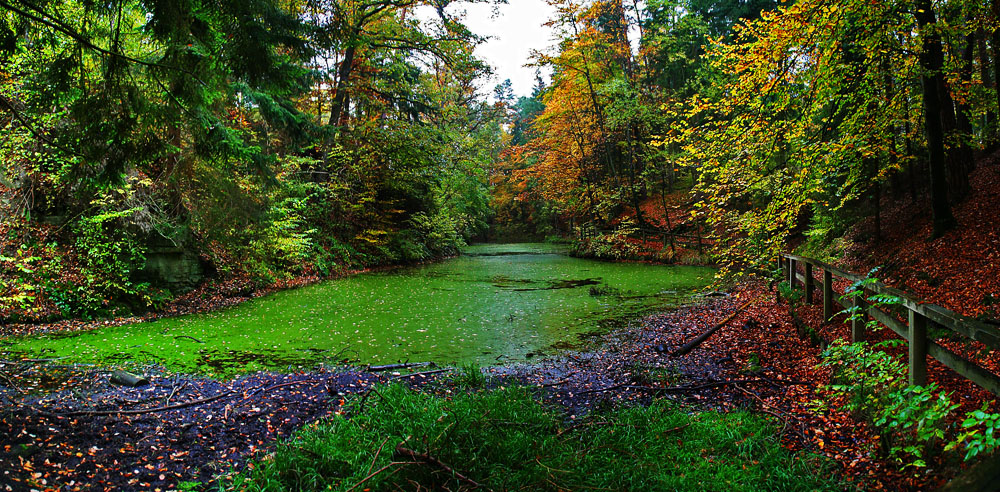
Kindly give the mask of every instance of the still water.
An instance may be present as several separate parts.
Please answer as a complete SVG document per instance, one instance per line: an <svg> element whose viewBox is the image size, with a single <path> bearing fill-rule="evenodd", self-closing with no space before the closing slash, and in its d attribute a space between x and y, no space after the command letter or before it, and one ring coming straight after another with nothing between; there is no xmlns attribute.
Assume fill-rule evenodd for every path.
<svg viewBox="0 0 1000 492"><path fill-rule="evenodd" d="M268 295L225 310L69 334L54 334L4 341L1 350L46 357L66 357L68 362L152 362L177 370L225 377L263 369L281 370L309 368L320 362L333 363L347 359L360 364L384 364L405 361L432 361L440 365L470 363L486 365L527 359L579 346L590 335L603 332L630 318L687 302L712 280L712 268L610 263L568 257L558 246L541 244L471 245L461 256L434 264L358 275Z"/></svg>

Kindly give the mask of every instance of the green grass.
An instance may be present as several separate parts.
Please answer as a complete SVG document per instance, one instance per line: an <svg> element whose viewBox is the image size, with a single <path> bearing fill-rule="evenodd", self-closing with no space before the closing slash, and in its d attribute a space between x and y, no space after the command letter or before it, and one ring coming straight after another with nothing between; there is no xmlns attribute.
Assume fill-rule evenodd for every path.
<svg viewBox="0 0 1000 492"><path fill-rule="evenodd" d="M842 490L845 485L833 477L831 462L815 456L789 452L778 443L774 426L759 416L743 412L692 414L664 399L646 407L625 408L568 421L566 414L537 402L529 389L510 388L456 395L448 399L424 394L398 386L379 387L366 398L356 398L347 405L348 418L340 416L307 427L279 446L275 453L253 464L253 468L225 483L231 489L252 491L389 490L433 490L470 490L474 487L432 463L389 465L413 460L394 452L397 444L431 456L491 490L683 490L714 491L769 490L791 491Z"/></svg>

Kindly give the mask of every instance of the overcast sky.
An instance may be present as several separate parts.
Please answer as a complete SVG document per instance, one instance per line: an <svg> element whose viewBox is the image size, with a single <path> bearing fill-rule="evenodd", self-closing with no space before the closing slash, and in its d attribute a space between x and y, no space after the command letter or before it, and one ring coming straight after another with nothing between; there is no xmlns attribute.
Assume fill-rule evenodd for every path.
<svg viewBox="0 0 1000 492"><path fill-rule="evenodd" d="M457 3L448 8L450 13L467 12L465 23L472 32L490 39L476 48L476 54L494 68L493 78L479 82L482 92L492 98L493 87L507 79L511 80L514 93L518 96L529 96L535 83L535 68L522 66L531 61L531 50L547 51L554 45L553 30L542 25L550 19L555 10L543 0L508 0L508 4L500 5ZM433 10L418 11L418 16L433 16ZM542 68L543 79L548 83L550 70Z"/></svg>
<svg viewBox="0 0 1000 492"><path fill-rule="evenodd" d="M483 84L483 89L492 92L492 87L506 79L511 79L514 93L519 96L529 96L535 83L535 68L522 66L530 61L531 49L547 51L554 43L552 29L541 25L551 19L554 9L543 0L508 0L509 4L494 6L483 4L461 5L467 12L466 24L472 32L492 38L478 47L476 53L493 67L495 72L493 79ZM548 70L543 70L543 77L548 83Z"/></svg>

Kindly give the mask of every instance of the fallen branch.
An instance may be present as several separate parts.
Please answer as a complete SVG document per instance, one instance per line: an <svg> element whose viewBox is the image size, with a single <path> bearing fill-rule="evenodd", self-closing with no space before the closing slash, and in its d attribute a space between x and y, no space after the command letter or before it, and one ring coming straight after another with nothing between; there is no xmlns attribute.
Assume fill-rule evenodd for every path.
<svg viewBox="0 0 1000 492"><path fill-rule="evenodd" d="M366 473L370 473L376 462L382 450L389 439L389 436L386 437L381 444L376 452L370 465Z"/></svg>
<svg viewBox="0 0 1000 492"><path fill-rule="evenodd" d="M810 384L807 382L777 380L762 378L757 378L753 379L745 379L731 380L715 381L692 385L659 388L655 387L637 386L626 386L626 388L640 390L665 393L674 392L699 391L700 390L732 385L761 382L772 383L781 382L789 385Z"/></svg>
<svg viewBox="0 0 1000 492"><path fill-rule="evenodd" d="M549 383L539 384L538 383L537 387L547 387L558 386L566 383L570 381L571 377L577 373L573 372L569 374L568 373L567 377L559 381Z"/></svg>
<svg viewBox="0 0 1000 492"><path fill-rule="evenodd" d="M359 407L359 413L364 410L366 403L370 393L374 392L378 395L381 400L384 400L384 397L377 390L375 386L372 386L362 394L362 398Z"/></svg>
<svg viewBox="0 0 1000 492"><path fill-rule="evenodd" d="M403 374L390 377L390 379L394 379L414 377L424 377L428 375L436 374L451 371L454 369L452 368L446 368L442 369L433 370L429 371L419 372L408 374Z"/></svg>
<svg viewBox="0 0 1000 492"><path fill-rule="evenodd" d="M746 389L736 384L735 388L759 401L761 405L760 411L769 414L782 421L783 425L782 429L778 435L781 436L790 426L800 438L801 442L806 449L812 449L812 444L808 437L799 429L797 425L791 425L791 421L794 420L793 416L789 413L779 408L769 404L756 393ZM774 408L770 411L767 407Z"/></svg>
<svg viewBox="0 0 1000 492"><path fill-rule="evenodd" d="M682 430L688 427L693 423L689 422L688 423L663 431L663 434L668 434Z"/></svg>
<svg viewBox="0 0 1000 492"><path fill-rule="evenodd" d="M421 462L433 465L451 474L458 479L471 485L477 488L487 488L477 482L457 471L453 468L428 454L420 453L405 447L400 442L395 449L398 454L409 457L415 461Z"/></svg>
<svg viewBox="0 0 1000 492"><path fill-rule="evenodd" d="M205 342L194 337L186 335L178 335L173 338L178 339L180 339L185 338L197 342L195 343L204 344Z"/></svg>
<svg viewBox="0 0 1000 492"><path fill-rule="evenodd" d="M56 417L85 416L135 415L145 414L182 408L208 403L236 393L234 389L213 396L175 404L152 408L145 409L131 410L90 411L76 411L61 413L57 413L41 412L45 415Z"/></svg>
<svg viewBox="0 0 1000 492"><path fill-rule="evenodd" d="M584 391L575 393L576 395L580 395L599 392L603 392L615 390L623 387L627 386L627 383L619 383L621 384L614 385L609 387L589 390Z"/></svg>
<svg viewBox="0 0 1000 492"><path fill-rule="evenodd" d="M369 365L367 368L367 371L372 372L376 372L390 370L401 369L414 367L418 367L435 366L434 362L419 362L417 363L405 363L393 364L374 366Z"/></svg>
<svg viewBox="0 0 1000 492"><path fill-rule="evenodd" d="M258 389L250 393L245 395L241 402L249 399L257 394L261 392L268 391L282 387L299 384L312 384L312 385L320 383L322 381L314 380L300 380L298 381L292 381L278 384L263 388Z"/></svg>
<svg viewBox="0 0 1000 492"><path fill-rule="evenodd" d="M655 387L634 385L630 385L623 383L604 388L594 389L576 393L578 395L591 393L611 391L622 388L643 391L663 393L694 391L730 385L759 382L776 383L782 383L790 385L811 384L811 383L804 381L778 380L766 378L756 378L754 379L744 379L734 380L714 381L698 384L682 386L664 387Z"/></svg>
<svg viewBox="0 0 1000 492"><path fill-rule="evenodd" d="M388 464L371 473L359 482L347 490L346 492L350 492L357 488L366 482L370 479L384 471L394 466L401 465L418 464L418 462L392 462Z"/></svg>
<svg viewBox="0 0 1000 492"><path fill-rule="evenodd" d="M97 411L86 410L58 413L39 411L43 415L54 417L87 416L133 415L145 414L184 408L209 403L237 393L233 388L229 390L213 396L170 405L166 405L152 408L131 410L119 410ZM296 384L316 384L321 381L309 380L293 381L279 384L259 389L244 397L242 402L263 391L269 391L281 387Z"/></svg>
<svg viewBox="0 0 1000 492"><path fill-rule="evenodd" d="M133 387L143 386L149 384L149 379L143 376L130 373L126 371L118 369L114 369L110 381L112 383L118 385Z"/></svg>
<svg viewBox="0 0 1000 492"><path fill-rule="evenodd" d="M694 339L687 343L671 354L673 356L680 356L686 354L698 346L712 336L717 330L721 328L743 311L756 300L750 300L745 303L735 311L718 323Z"/></svg>

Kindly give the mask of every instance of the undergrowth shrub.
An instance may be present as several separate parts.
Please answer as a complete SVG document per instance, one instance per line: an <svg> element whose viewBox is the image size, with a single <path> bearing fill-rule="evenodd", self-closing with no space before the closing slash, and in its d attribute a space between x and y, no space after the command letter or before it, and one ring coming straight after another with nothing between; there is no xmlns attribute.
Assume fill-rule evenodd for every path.
<svg viewBox="0 0 1000 492"><path fill-rule="evenodd" d="M244 265L248 272L267 277L275 275L284 276L290 273L301 272L303 264L313 256L314 250L312 236L316 233L316 229L307 229L301 211L304 206L304 200L300 198L287 197L271 204L260 221L261 225L248 245L247 258Z"/></svg>
<svg viewBox="0 0 1000 492"><path fill-rule="evenodd" d="M58 306L65 316L88 318L109 313L118 307L144 307L150 304L149 283L132 281L133 272L141 270L145 263L145 247L137 238L126 220L139 210L135 208L126 210L114 210L81 217L72 228L75 235L75 249L81 268L82 282L53 281L46 284L45 295Z"/></svg>
<svg viewBox="0 0 1000 492"><path fill-rule="evenodd" d="M981 409L967 413L960 426L962 430L954 437L956 429L948 424L950 415L959 405L952 403L949 393L942 392L936 383L923 386L908 385L906 364L882 350L905 344L903 340L894 339L870 345L864 342L853 343L837 340L824 351L821 366L833 368L832 383L828 388L847 399L844 408L852 412L860 419L869 421L878 429L881 443L881 451L905 467L925 467L929 457L940 452L942 442L944 451L952 451L964 446L965 450L964 460L968 461L981 453L995 450L1000 440L995 434L996 427L1000 427L1000 414L987 412L991 403L985 403ZM877 282L875 269L846 289L841 299L853 301L861 297L868 305L889 311L902 304L902 299L895 296L877 293L866 296L865 288ZM841 312L848 315L847 322L866 320L865 330L878 331L885 328L876 320L867 318L864 308L854 305Z"/></svg>
<svg viewBox="0 0 1000 492"><path fill-rule="evenodd" d="M460 228L460 219L449 214L440 211L430 214L419 212L413 215L410 220L414 230L418 232L423 243L430 252L437 254L455 254L465 243L459 232Z"/></svg>
<svg viewBox="0 0 1000 492"><path fill-rule="evenodd" d="M33 280L36 276L37 264L42 258L28 254L22 247L15 251L11 257L0 255L0 269L5 270L5 274L0 277L0 318L9 313L24 313L29 314L35 311L35 307L38 289Z"/></svg>
<svg viewBox="0 0 1000 492"><path fill-rule="evenodd" d="M606 234L600 234L595 237L577 242L571 249L571 254L576 256L593 257L603 259L629 259L641 256L641 250L638 245L629 240L632 234L639 230L631 219L625 219L614 230Z"/></svg>
<svg viewBox="0 0 1000 492"><path fill-rule="evenodd" d="M227 482L227 489L248 491L389 490L551 490L781 490L786 491L841 490L845 487L832 476L832 462L812 455L789 453L774 436L776 428L761 417L743 412L693 414L667 400L656 400L648 407L621 408L576 419L536 401L530 389L515 387L437 397L396 385L375 387L368 395L351 398L341 415L305 427L267 456Z"/></svg>
<svg viewBox="0 0 1000 492"><path fill-rule="evenodd" d="M994 451L1000 443L1000 438L996 435L1000 425L1000 413L992 413L987 411L991 403L987 402L979 409L967 414L961 425L963 431L952 441L946 447L946 451L958 448L964 444L966 452L963 458L967 461L979 455Z"/></svg>
<svg viewBox="0 0 1000 492"><path fill-rule="evenodd" d="M777 288L780 296L788 300L794 307L804 296L804 291L801 289L793 289L786 280L777 284Z"/></svg>
<svg viewBox="0 0 1000 492"><path fill-rule="evenodd" d="M958 405L951 403L948 394L941 391L935 382L925 386L911 386L907 384L907 376L904 364L881 349L896 344L888 341L870 345L866 342L848 343L838 339L824 351L822 365L833 369L832 384L827 388L846 398L845 409L852 412L856 418L871 422L879 432L882 453L906 467L926 467L928 458L939 451L939 446L946 437L947 417Z"/></svg>

